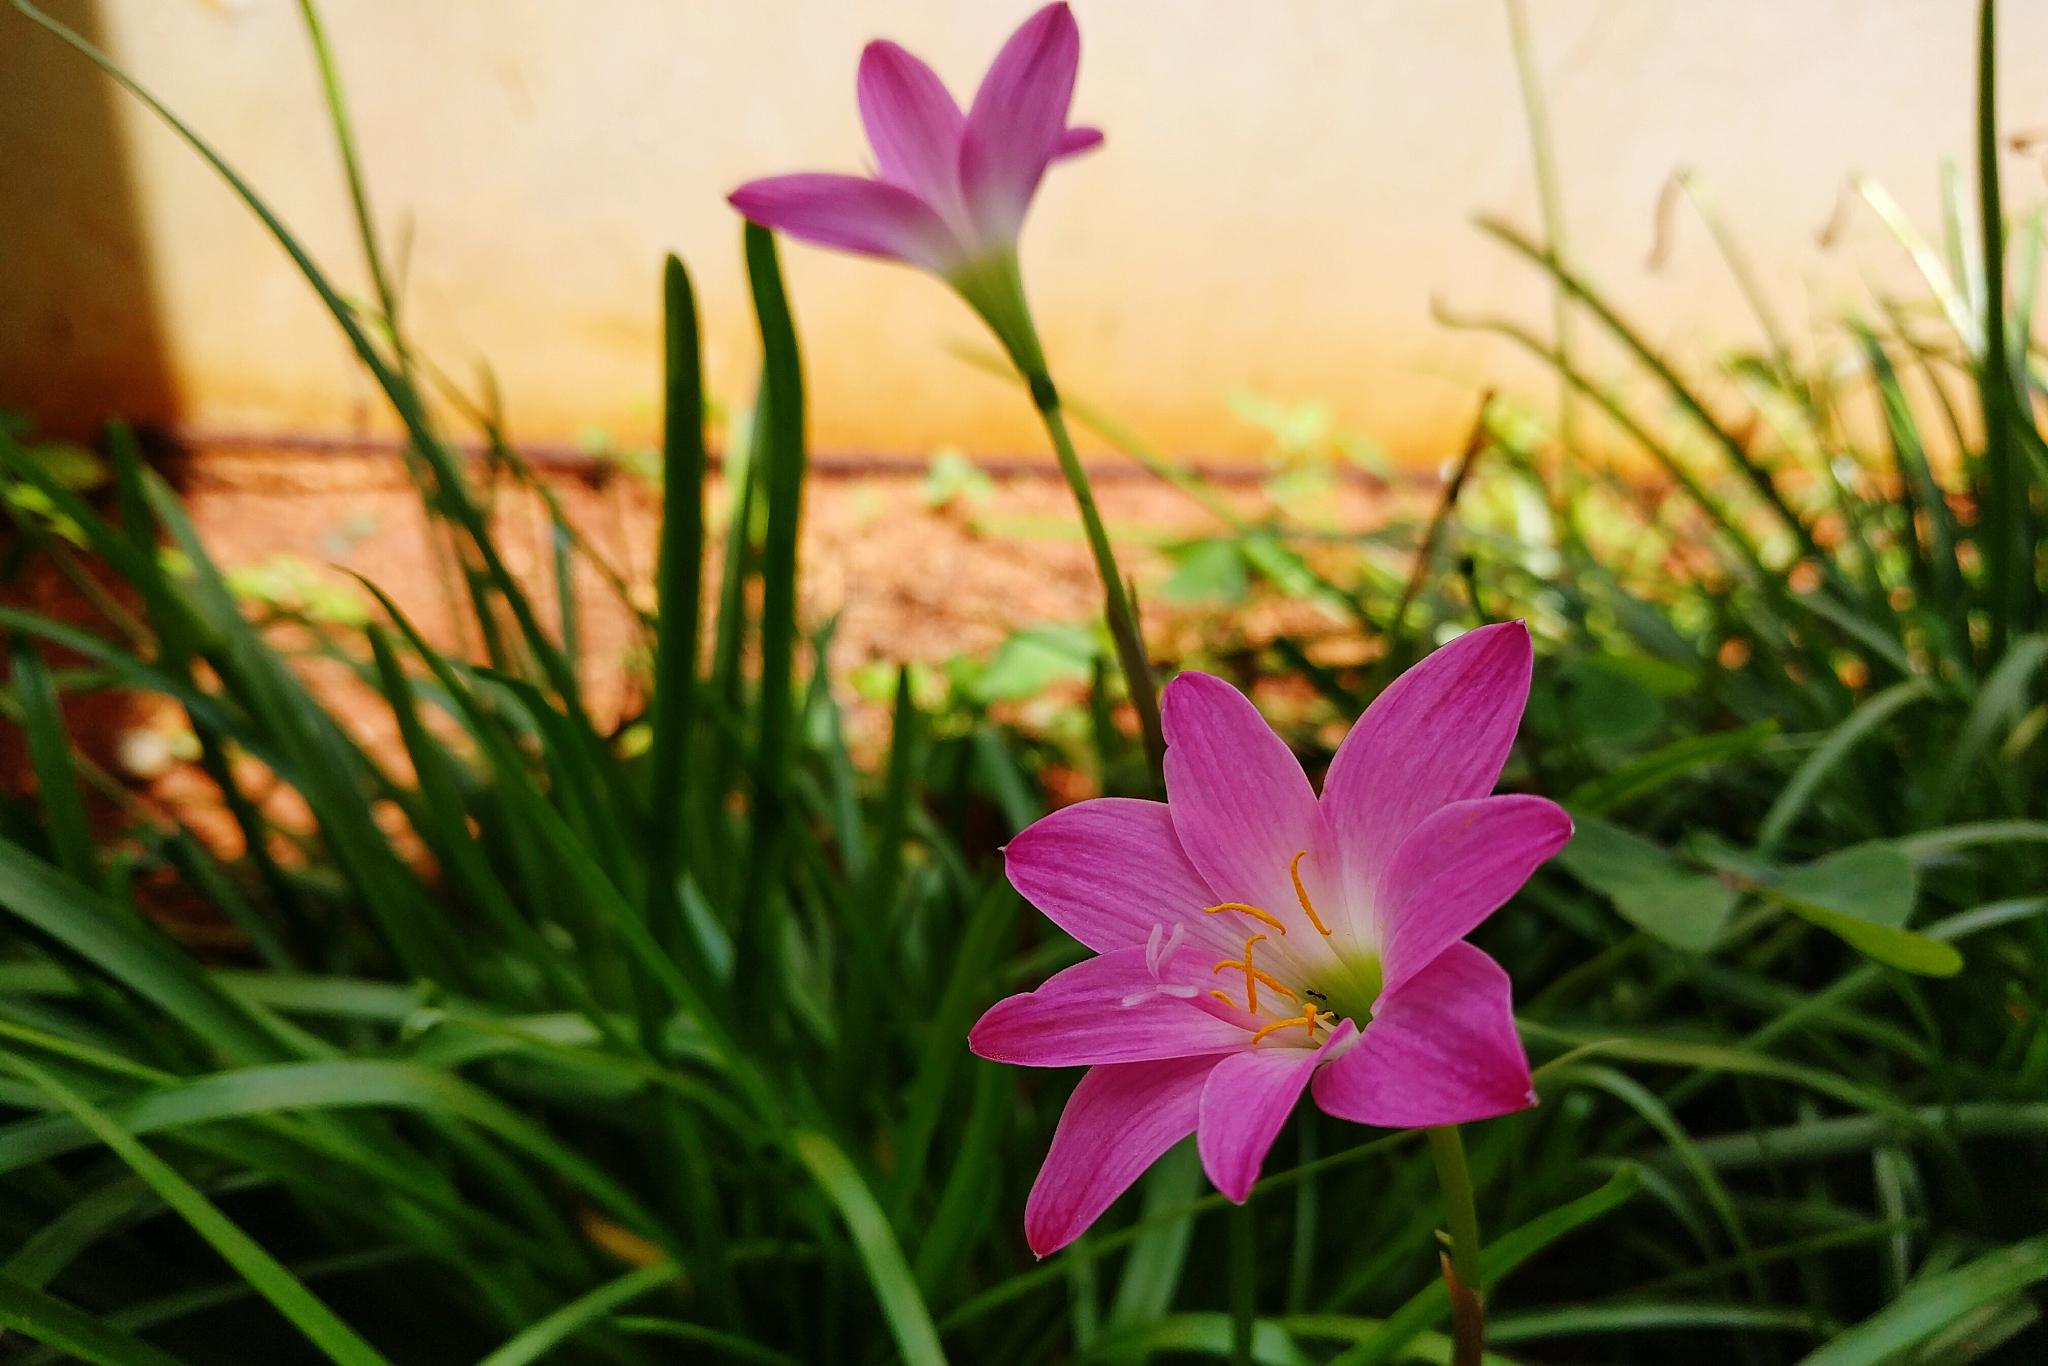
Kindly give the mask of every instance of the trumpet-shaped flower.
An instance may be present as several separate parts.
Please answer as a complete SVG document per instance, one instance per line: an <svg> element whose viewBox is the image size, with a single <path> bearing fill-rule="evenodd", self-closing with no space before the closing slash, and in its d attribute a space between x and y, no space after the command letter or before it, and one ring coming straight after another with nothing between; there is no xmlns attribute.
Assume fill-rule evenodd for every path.
<svg viewBox="0 0 2048 1366"><path fill-rule="evenodd" d="M1024 897L1096 955L991 1008L971 1030L970 1047L984 1058L1033 1067L1089 1066L1065 1109L1026 1207L1027 1240L1041 1257L1077 1238L1157 1157L1192 1132L1209 1179L1234 1202L1247 1198L1265 1156L1305 1088L1327 1114L1369 1125L1406 1128L1454 1124L1507 1114L1534 1104L1529 1066L1513 1021L1508 974L1465 937L1571 837L1571 821L1558 805L1536 796L1492 795L1527 701L1532 659L1527 630L1519 621L1477 629L1438 650L1394 682L1363 714L1333 758L1319 799L1294 756L1240 692L1208 674L1181 673L1164 692L1167 802L1106 798L1075 804L1032 824L1006 848L1007 875Z"/></svg>
<svg viewBox="0 0 2048 1366"><path fill-rule="evenodd" d="M731 193L731 204L756 223L820 245L913 264L950 282L1031 370L1039 369L1018 275L1015 247L1026 211L1049 164L1100 145L1100 130L1066 123L1079 63L1079 32L1066 3L1055 3L1031 16L1002 47L964 115L932 68L892 41L875 41L863 51L857 82L858 104L876 162L875 177L809 172L755 180Z"/></svg>

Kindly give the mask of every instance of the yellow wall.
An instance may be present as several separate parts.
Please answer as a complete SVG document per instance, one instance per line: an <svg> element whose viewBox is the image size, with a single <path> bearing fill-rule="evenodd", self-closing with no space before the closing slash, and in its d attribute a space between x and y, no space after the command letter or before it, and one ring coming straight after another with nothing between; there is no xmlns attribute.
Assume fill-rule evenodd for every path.
<svg viewBox="0 0 2048 1366"><path fill-rule="evenodd" d="M1479 385L1498 378L1548 392L1499 345L1442 328L1429 301L1545 319L1542 282L1468 226L1478 209L1534 224L1535 194L1500 0L1076 0L1085 49L1076 116L1107 128L1105 150L1054 172L1026 234L1026 267L1057 374L1170 450L1211 455L1256 453L1263 439L1223 405L1232 390L1330 402L1344 424L1418 459L1455 443ZM408 243L407 298L419 337L455 373L493 367L518 435L562 438L599 426L628 439L652 430L660 253L679 250L701 279L714 393L743 398L753 354L727 188L755 174L864 163L851 79L862 41L886 33L925 53L960 93L1030 3L609 0L331 0L327 7L387 240ZM1938 160L1968 157L1974 5L1939 0L1528 0L1553 111L1574 248L1660 344L1699 350L1751 335L1725 273L1691 219L1661 275L1646 267L1659 189L1678 165L1696 166L1762 262L1776 301L1797 326L1898 272L1896 249L1866 214L1832 255L1813 245L1852 170L1884 179L1923 224L1938 221ZM75 57L10 13L0 15L0 198L9 244L0 264L0 400L72 424L114 407L210 429L352 431L377 422L374 397L286 262L203 165ZM247 174L351 289L363 289L346 201L308 50L291 0L78 0L64 7ZM814 392L817 447L919 454L937 446L1036 451L1024 404L947 353L976 326L940 288L903 270L794 247L788 264ZM2048 47L2048 6L2006 4L2004 124L2014 130L2048 125L2048 94L2029 55ZM2015 198L2040 186L2038 162L2012 157Z"/></svg>

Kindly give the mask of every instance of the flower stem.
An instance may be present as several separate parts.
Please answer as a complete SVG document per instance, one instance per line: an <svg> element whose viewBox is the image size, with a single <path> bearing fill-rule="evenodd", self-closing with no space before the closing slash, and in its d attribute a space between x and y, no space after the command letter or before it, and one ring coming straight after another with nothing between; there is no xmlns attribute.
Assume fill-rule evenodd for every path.
<svg viewBox="0 0 2048 1366"><path fill-rule="evenodd" d="M1444 1273L1452 1308L1453 1366L1480 1366L1484 1335L1484 1313L1481 1288L1479 1225L1468 1166L1459 1130L1456 1126L1427 1128L1426 1133L1444 1196L1451 1249L1444 1261Z"/></svg>
<svg viewBox="0 0 2048 1366"><path fill-rule="evenodd" d="M1055 388L1045 371L1025 375L1056 452L1063 475L1073 491L1105 595L1105 613L1127 690L1137 711L1144 747L1155 787L1162 786L1164 744L1156 686L1138 622L1086 475L1074 447Z"/></svg>
<svg viewBox="0 0 2048 1366"><path fill-rule="evenodd" d="M1254 1333L1256 1320L1255 1293L1257 1259L1252 1204L1248 1201L1229 1210L1228 1225L1232 1343L1232 1366L1253 1366Z"/></svg>

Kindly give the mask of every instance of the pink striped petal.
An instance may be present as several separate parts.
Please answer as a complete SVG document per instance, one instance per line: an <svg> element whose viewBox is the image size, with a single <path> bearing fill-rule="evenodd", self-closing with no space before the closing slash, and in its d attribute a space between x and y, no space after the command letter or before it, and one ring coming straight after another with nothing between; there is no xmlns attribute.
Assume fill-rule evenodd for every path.
<svg viewBox="0 0 2048 1366"><path fill-rule="evenodd" d="M1501 795L1454 802L1425 817L1401 844L1382 882L1380 905L1385 990L1393 991L1425 969L1448 945L1460 940L1518 891L1535 869L1565 845L1572 835L1572 821L1562 808L1542 797Z"/></svg>
<svg viewBox="0 0 2048 1366"><path fill-rule="evenodd" d="M1027 1066L1054 1067L1142 1061L1218 1053L1246 1046L1247 1031L1199 1005L1208 987L1208 965L1184 948L1164 974L1165 983L1183 995L1159 992L1143 947L1100 955L1063 970L1033 992L1011 996L993 1005L970 1030L969 1043L974 1054L993 1061Z"/></svg>
<svg viewBox="0 0 2048 1366"><path fill-rule="evenodd" d="M1438 806L1491 793L1509 753L1529 690L1533 655L1526 626L1518 621L1482 627L1446 644L1403 674L1369 706L1336 753L1325 779L1322 806L1343 861L1342 884L1354 898L1368 901L1405 837Z"/></svg>
<svg viewBox="0 0 2048 1366"><path fill-rule="evenodd" d="M937 213L920 198L899 186L858 177L823 173L801 173L752 181L736 189L728 199L749 221L819 245L906 262L942 273L959 258L958 246Z"/></svg>
<svg viewBox="0 0 2048 1366"><path fill-rule="evenodd" d="M878 40L869 44L862 54L857 81L858 104L882 179L908 190L944 214L960 206L959 147L966 120L947 89L927 64L894 42Z"/></svg>
<svg viewBox="0 0 2048 1366"><path fill-rule="evenodd" d="M1102 953L1144 944L1154 924L1188 925L1188 941L1193 951L1234 953L1243 936L1219 917L1202 915L1199 910L1217 899L1183 852L1166 803L1125 798L1100 798L1068 806L1039 820L1014 837L1004 850L1006 871L1012 884L1033 906L1083 944Z"/></svg>
<svg viewBox="0 0 2048 1366"><path fill-rule="evenodd" d="M968 113L961 148L961 180L969 207L987 243L1014 242L1039 179L1061 145L1079 63L1079 31L1066 3L1056 3L1039 10L1014 33L992 63Z"/></svg>
<svg viewBox="0 0 2048 1366"><path fill-rule="evenodd" d="M1195 1129L1203 1083L1215 1060L1207 1057L1098 1066L1090 1070L1077 1086L1063 1112L1045 1160L1027 1200L1025 1214L1027 1241L1035 1254L1043 1258L1075 1240L1160 1156Z"/></svg>
<svg viewBox="0 0 2048 1366"><path fill-rule="evenodd" d="M1315 1074L1311 1091L1318 1106L1333 1117L1388 1128L1416 1128L1470 1122L1518 1111L1535 1104L1528 1062L1513 1021L1510 980L1505 970L1474 946L1458 941L1398 990L1383 994L1357 1045Z"/></svg>
<svg viewBox="0 0 2048 1366"><path fill-rule="evenodd" d="M1297 759L1244 695L1222 680L1199 672L1182 672L1163 691L1162 714L1166 741L1165 776L1171 814L1180 844L1219 901L1245 901L1304 927L1289 869L1297 852L1318 847L1319 811L1314 792ZM1305 859L1301 870L1314 898L1317 870Z"/></svg>
<svg viewBox="0 0 2048 1366"><path fill-rule="evenodd" d="M1330 1050L1357 1032L1353 1023L1345 1019L1320 1048L1265 1044L1225 1056L1208 1075L1201 1097L1198 1125L1198 1146L1203 1166L1215 1187L1233 1202L1243 1203L1257 1179L1265 1157L1315 1071Z"/></svg>
<svg viewBox="0 0 2048 1366"><path fill-rule="evenodd" d="M1101 129L1091 126L1075 126L1067 129L1061 138L1054 155L1054 160L1062 160L1091 151L1102 145L1104 141L1104 135Z"/></svg>

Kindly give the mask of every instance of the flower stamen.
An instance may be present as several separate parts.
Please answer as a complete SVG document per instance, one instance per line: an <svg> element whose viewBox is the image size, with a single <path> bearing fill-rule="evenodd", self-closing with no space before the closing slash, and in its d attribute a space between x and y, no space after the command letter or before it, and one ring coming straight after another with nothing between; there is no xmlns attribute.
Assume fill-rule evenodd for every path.
<svg viewBox="0 0 2048 1366"><path fill-rule="evenodd" d="M1299 872L1299 865L1308 852L1305 848L1295 854L1290 864L1290 875L1300 906L1314 927L1323 935L1327 937L1333 933L1320 919L1316 913Z"/></svg>
<svg viewBox="0 0 2048 1366"><path fill-rule="evenodd" d="M1279 1030L1295 1026L1304 1026L1309 1041L1313 1042L1316 1025L1336 1018L1332 1012L1319 1011L1313 1003L1304 1003L1302 1014L1263 1027L1254 1034L1251 1042L1255 1045L1265 1037Z"/></svg>
<svg viewBox="0 0 2048 1366"><path fill-rule="evenodd" d="M1214 914L1229 911L1233 911L1251 916L1268 925L1283 935L1287 932L1284 923L1270 913L1254 905L1242 902L1228 901L1203 908L1204 914Z"/></svg>
<svg viewBox="0 0 2048 1366"><path fill-rule="evenodd" d="M1212 973L1230 969L1241 969L1245 976L1248 1006L1248 1012L1257 1013L1258 1007L1257 989L1261 982L1292 1000L1300 1000L1298 994L1253 963L1253 947L1256 943L1268 939L1262 932L1247 939L1242 960L1223 960L1212 966Z"/></svg>

